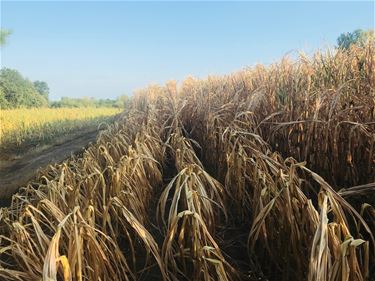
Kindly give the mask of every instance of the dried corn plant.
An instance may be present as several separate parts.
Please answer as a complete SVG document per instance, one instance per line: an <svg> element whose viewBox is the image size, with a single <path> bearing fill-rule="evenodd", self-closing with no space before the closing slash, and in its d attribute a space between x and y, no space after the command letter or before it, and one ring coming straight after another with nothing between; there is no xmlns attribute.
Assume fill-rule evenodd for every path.
<svg viewBox="0 0 375 281"><path fill-rule="evenodd" d="M179 126L178 116L171 118L173 130L166 143L172 157L177 173L164 189L160 197L158 209L160 223L165 230L165 236L162 249L162 256L170 274L170 278L174 280L233 280L238 277L234 268L227 262L214 238L215 229L221 217L226 217L225 195L223 186L206 172L194 150L191 141L183 136L182 130Z"/></svg>
<svg viewBox="0 0 375 281"><path fill-rule="evenodd" d="M189 77L180 86L172 80L164 86L154 85L140 91L132 98L116 123L112 124L98 136L97 141L82 153L42 171L26 186L13 196L11 205L0 209L0 280L193 280L250 280L365 281L375 274L375 210L375 52L374 45L355 47L345 51L337 50L308 57L302 54L296 62L287 58L268 67L261 65L222 77L212 76L204 80Z"/></svg>
<svg viewBox="0 0 375 281"><path fill-rule="evenodd" d="M58 276L63 276L64 280L137 280L140 262L151 262L148 258L136 259L139 253L143 253L145 257L151 255L153 260L158 264L162 278L166 276L159 252L158 245L143 224L147 222L147 205L153 193L153 187L157 187L161 180L161 167L156 159L161 157L161 142L147 126L147 116L142 116L143 125L139 118L131 119L120 126L116 124L99 137L97 143L86 150L81 158L73 158L44 172L40 177L37 188L31 184L23 189L14 197L10 208L2 210L2 231L1 240L2 244L0 277L11 278L20 276L21 280L57 280Z"/></svg>

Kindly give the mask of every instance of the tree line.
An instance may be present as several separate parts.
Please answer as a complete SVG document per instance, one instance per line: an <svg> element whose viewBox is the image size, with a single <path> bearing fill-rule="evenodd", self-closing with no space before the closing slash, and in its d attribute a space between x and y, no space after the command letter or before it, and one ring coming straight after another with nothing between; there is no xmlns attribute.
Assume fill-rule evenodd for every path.
<svg viewBox="0 0 375 281"><path fill-rule="evenodd" d="M48 102L49 88L46 82L42 81L35 81L33 82L25 78L16 70L8 68L2 68L0 71L0 109L8 108L27 107L36 107L47 106ZM7 39L11 33L11 31L6 29L0 29L0 47L6 44Z"/></svg>
<svg viewBox="0 0 375 281"><path fill-rule="evenodd" d="M48 86L46 82L40 81L31 82L30 80L26 79L17 71L12 69L6 68L2 68L0 71L0 109L23 107L39 107L48 106L48 98L49 90Z"/></svg>
<svg viewBox="0 0 375 281"><path fill-rule="evenodd" d="M72 107L70 108L77 107L110 107L123 108L127 102L128 98L125 94L121 96L117 97L117 99L98 99L91 97L76 98L64 97L61 98L60 101L54 101L50 102L50 107L58 108L63 107Z"/></svg>
<svg viewBox="0 0 375 281"><path fill-rule="evenodd" d="M2 68L0 71L0 109L21 108L44 107L84 107L124 107L125 104L128 98L126 95L121 96L116 99L98 99L91 97L75 98L63 97L58 101L49 101L49 88L47 83L43 81L35 81L33 82L23 77L17 70L6 68Z"/></svg>

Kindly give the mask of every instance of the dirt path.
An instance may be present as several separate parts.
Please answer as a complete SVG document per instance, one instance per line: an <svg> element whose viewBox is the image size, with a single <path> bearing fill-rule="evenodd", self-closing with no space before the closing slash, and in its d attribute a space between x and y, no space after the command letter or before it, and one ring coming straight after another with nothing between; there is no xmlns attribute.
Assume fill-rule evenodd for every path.
<svg viewBox="0 0 375 281"><path fill-rule="evenodd" d="M51 163L60 162L64 160L73 154L83 150L89 143L95 141L99 131L97 129L79 134L72 135L65 138L63 142L56 143L38 150L39 151L32 151L24 155L19 159L12 160L8 161L4 160L0 160L0 206L4 205L19 188L24 185L34 177L38 170L46 166Z"/></svg>

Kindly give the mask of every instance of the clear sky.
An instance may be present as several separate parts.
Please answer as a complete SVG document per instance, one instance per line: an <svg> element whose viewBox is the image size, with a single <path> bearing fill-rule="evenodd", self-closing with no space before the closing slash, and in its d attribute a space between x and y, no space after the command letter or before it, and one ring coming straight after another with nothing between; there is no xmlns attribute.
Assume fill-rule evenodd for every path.
<svg viewBox="0 0 375 281"><path fill-rule="evenodd" d="M374 27L374 2L316 2L134 2L124 2L90 1L78 2L69 1L53 2L31 2L1 1L1 26L13 30L6 46L2 48L2 66L16 69L29 79L46 81L50 87L50 98L55 100L63 96L77 97L82 96L93 96L99 98L113 98L122 94L131 94L134 89L141 88L150 83L163 83L172 79L180 81L190 74L199 77L204 77L210 74L225 74L259 63L270 63L279 59L287 53L302 50L310 53L317 48L334 45L340 33L354 30L358 28L366 29Z"/></svg>

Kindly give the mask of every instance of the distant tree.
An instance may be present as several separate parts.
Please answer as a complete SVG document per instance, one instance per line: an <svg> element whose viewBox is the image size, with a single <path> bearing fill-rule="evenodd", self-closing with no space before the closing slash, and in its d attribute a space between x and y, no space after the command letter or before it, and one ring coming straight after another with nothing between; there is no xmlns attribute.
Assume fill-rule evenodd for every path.
<svg viewBox="0 0 375 281"><path fill-rule="evenodd" d="M355 44L361 46L363 46L367 44L370 40L374 40L374 30L369 30L365 31L361 29L358 29L352 32L343 33L337 38L337 42L338 48L344 49L348 49L351 45Z"/></svg>
<svg viewBox="0 0 375 281"><path fill-rule="evenodd" d="M17 71L12 69L6 68L2 68L0 71L0 108L34 107L48 106L48 99L49 89L47 83L40 81L36 81L33 83L27 79L26 79ZM10 30L0 28L0 47L6 43L7 37L11 34Z"/></svg>
<svg viewBox="0 0 375 281"><path fill-rule="evenodd" d="M127 103L128 103L129 99L130 98L126 95L122 95L118 97L117 97L115 106L119 108L124 108Z"/></svg>
<svg viewBox="0 0 375 281"><path fill-rule="evenodd" d="M0 88L0 109L3 109L10 108L9 102L8 101L5 96L5 92L3 90L1 86Z"/></svg>
<svg viewBox="0 0 375 281"><path fill-rule="evenodd" d="M0 107L3 108L31 107L36 107L47 106L47 100L42 96L38 92L35 88L32 82L25 78L17 71L12 69L6 68L2 68L0 71Z"/></svg>
<svg viewBox="0 0 375 281"><path fill-rule="evenodd" d="M35 88L41 96L42 95L48 102L49 96L49 88L47 83L46 82L37 80L38 81L34 81L33 84Z"/></svg>
<svg viewBox="0 0 375 281"><path fill-rule="evenodd" d="M0 46L5 45L7 37L11 34L11 31L6 29L2 29L1 27L0 32Z"/></svg>
<svg viewBox="0 0 375 281"><path fill-rule="evenodd" d="M92 97L74 98L67 97L63 97L58 101L54 101L50 103L50 106L59 108L64 107L115 107L119 107L117 103L118 103L118 100L104 99L96 99Z"/></svg>

